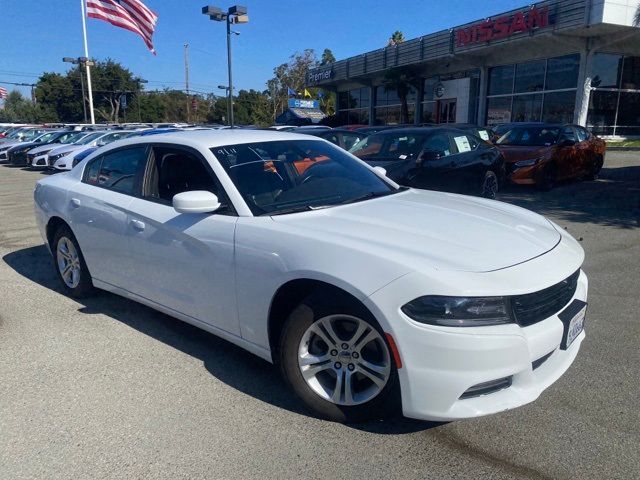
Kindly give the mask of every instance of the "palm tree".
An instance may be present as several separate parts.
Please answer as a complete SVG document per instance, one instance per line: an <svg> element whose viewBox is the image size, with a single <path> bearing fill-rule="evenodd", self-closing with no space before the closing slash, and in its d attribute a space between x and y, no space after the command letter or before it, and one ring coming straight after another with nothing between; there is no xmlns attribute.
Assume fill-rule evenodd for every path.
<svg viewBox="0 0 640 480"><path fill-rule="evenodd" d="M407 99L412 87L418 89L421 81L421 77L417 71L410 67L401 67L386 71L383 81L383 85L386 92L395 90L401 102L400 123L408 123L408 104Z"/></svg>
<svg viewBox="0 0 640 480"><path fill-rule="evenodd" d="M393 33L388 42L388 46L394 46L404 42L405 40L403 33L398 30Z"/></svg>

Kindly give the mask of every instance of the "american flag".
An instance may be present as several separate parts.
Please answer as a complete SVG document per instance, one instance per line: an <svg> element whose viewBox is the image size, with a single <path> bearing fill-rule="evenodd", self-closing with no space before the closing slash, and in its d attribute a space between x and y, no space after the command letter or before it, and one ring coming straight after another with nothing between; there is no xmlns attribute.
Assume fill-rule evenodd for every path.
<svg viewBox="0 0 640 480"><path fill-rule="evenodd" d="M0 99L3 99L7 97L8 96L8 92L4 87L0 87Z"/></svg>
<svg viewBox="0 0 640 480"><path fill-rule="evenodd" d="M86 0L88 17L103 20L115 26L129 30L141 36L150 51L155 54L152 39L158 16L139 0Z"/></svg>

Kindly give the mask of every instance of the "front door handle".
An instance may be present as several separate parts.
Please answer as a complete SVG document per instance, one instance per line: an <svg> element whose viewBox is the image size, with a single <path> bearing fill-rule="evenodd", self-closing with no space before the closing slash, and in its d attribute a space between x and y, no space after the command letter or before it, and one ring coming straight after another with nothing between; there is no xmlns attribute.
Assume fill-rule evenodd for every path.
<svg viewBox="0 0 640 480"><path fill-rule="evenodd" d="M131 220L130 223L135 230L140 231L144 231L145 227L145 223L141 221L137 220Z"/></svg>
<svg viewBox="0 0 640 480"><path fill-rule="evenodd" d="M81 202L79 199L75 198L71 198L71 200L70 202L72 207L77 208L81 206Z"/></svg>

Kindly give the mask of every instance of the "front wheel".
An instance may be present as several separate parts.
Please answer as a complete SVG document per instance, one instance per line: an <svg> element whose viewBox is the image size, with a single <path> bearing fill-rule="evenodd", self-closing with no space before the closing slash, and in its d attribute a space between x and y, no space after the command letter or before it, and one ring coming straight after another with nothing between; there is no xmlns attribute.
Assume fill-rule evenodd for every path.
<svg viewBox="0 0 640 480"><path fill-rule="evenodd" d="M485 174L482 181L480 195L485 198L491 199L495 199L497 195L499 188L499 181L497 176L494 172L489 170Z"/></svg>
<svg viewBox="0 0 640 480"><path fill-rule="evenodd" d="M397 372L384 335L375 321L360 308L336 304L328 297L310 297L297 307L287 319L281 338L280 357L281 368L286 381L309 408L321 417L338 422L356 422L389 416L394 410L399 411L399 401Z"/></svg>
<svg viewBox="0 0 640 480"><path fill-rule="evenodd" d="M554 164L551 163L546 166L542 172L540 177L536 185L539 190L545 191L549 191L555 187L556 181L557 172Z"/></svg>
<svg viewBox="0 0 640 480"><path fill-rule="evenodd" d="M598 156L595 160L591 170L586 176L585 179L589 181L593 181L597 180L604 163L604 160L602 156Z"/></svg>
<svg viewBox="0 0 640 480"><path fill-rule="evenodd" d="M68 227L64 226L58 229L55 234L52 243L52 248L56 272L66 294L72 297L79 298L86 296L92 292L93 286L91 278L79 246L75 237Z"/></svg>

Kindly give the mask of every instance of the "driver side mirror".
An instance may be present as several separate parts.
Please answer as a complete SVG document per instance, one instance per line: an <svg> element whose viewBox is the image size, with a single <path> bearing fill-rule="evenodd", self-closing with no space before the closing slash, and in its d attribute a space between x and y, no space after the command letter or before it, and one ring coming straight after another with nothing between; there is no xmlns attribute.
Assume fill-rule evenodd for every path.
<svg viewBox="0 0 640 480"><path fill-rule="evenodd" d="M194 191L189 191L176 194L173 198L172 204L174 209L179 213L210 213L219 209L221 205L216 195L208 191L198 190Z"/></svg>

